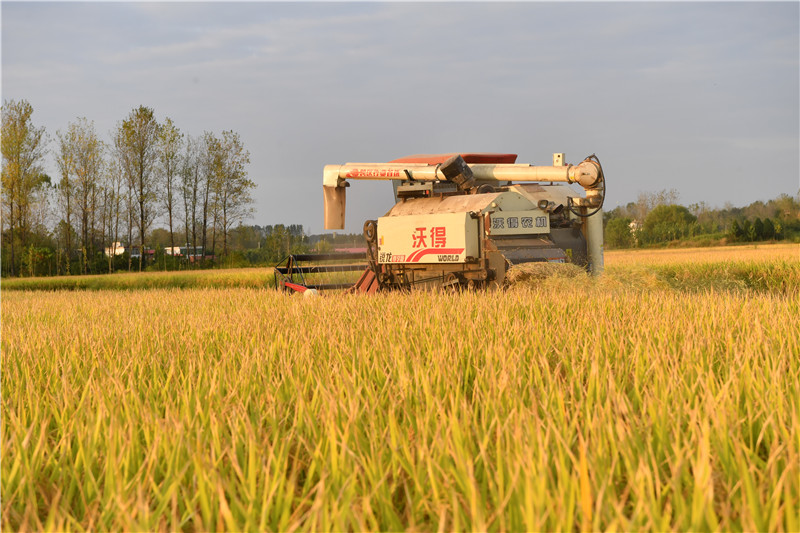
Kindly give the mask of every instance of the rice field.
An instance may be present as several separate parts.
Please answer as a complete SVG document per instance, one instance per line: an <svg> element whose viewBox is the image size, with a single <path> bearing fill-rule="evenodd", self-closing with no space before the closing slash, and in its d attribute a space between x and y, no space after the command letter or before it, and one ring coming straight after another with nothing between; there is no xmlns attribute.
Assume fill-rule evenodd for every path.
<svg viewBox="0 0 800 533"><path fill-rule="evenodd" d="M124 291L178 288L186 289L203 288L232 288L237 287L260 288L274 287L273 268L243 268L239 269L219 269L155 272L121 272L110 274L65 276L4 279L0 284L0 291L17 291L44 290L48 291L85 290L120 290Z"/></svg>
<svg viewBox="0 0 800 533"><path fill-rule="evenodd" d="M729 260L626 262L609 254L604 279L556 276L517 284L504 292L344 295L304 298L252 287L91 291L4 291L2 295L2 445L2 530L326 531L330 530L507 531L647 530L652 531L799 531L800 517L800 262L786 256Z"/></svg>
<svg viewBox="0 0 800 533"><path fill-rule="evenodd" d="M605 263L611 266L648 265L739 261L755 262L760 264L777 260L800 261L800 243L782 243L780 244L754 244L729 246L693 248L634 249L630 250L606 250L604 255Z"/></svg>

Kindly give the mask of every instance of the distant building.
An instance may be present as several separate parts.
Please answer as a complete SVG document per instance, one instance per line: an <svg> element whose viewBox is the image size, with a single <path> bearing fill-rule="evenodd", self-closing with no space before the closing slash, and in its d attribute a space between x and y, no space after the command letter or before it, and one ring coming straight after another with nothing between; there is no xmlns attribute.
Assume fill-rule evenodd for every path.
<svg viewBox="0 0 800 533"><path fill-rule="evenodd" d="M185 246L165 247L164 250L166 255L177 257L186 257L191 263L197 260L203 258L203 247L192 247L187 245ZM210 258L210 256L206 256L206 258Z"/></svg>
<svg viewBox="0 0 800 533"><path fill-rule="evenodd" d="M140 251L140 247L136 246L130 247L130 258L139 258L141 255ZM155 253L154 249L145 248L144 254L146 258L154 257Z"/></svg>
<svg viewBox="0 0 800 533"><path fill-rule="evenodd" d="M639 246L639 237L644 224L635 219L628 224L632 238L635 246Z"/></svg>
<svg viewBox="0 0 800 533"><path fill-rule="evenodd" d="M125 252L125 248L122 246L121 242L114 242L112 246L108 247L105 247L104 251L106 256L116 256L121 255Z"/></svg>

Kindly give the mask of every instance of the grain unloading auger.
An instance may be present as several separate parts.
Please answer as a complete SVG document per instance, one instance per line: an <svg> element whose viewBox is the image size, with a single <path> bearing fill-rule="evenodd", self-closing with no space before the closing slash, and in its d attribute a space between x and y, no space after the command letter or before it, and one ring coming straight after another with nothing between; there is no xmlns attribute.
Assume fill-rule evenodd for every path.
<svg viewBox="0 0 800 533"><path fill-rule="evenodd" d="M347 188L352 180L392 180L396 204L382 217L364 223L367 268L352 290L371 292L383 289L429 287L501 287L509 266L531 262L575 263L596 275L603 271L603 241L602 208L605 195L604 174L598 158L592 154L577 165L565 164L563 153L554 154L552 167L516 164L516 154L463 154L416 155L384 163L351 163L325 166L323 177L325 230L344 229ZM586 194L580 197L570 186L573 182L582 186Z"/></svg>

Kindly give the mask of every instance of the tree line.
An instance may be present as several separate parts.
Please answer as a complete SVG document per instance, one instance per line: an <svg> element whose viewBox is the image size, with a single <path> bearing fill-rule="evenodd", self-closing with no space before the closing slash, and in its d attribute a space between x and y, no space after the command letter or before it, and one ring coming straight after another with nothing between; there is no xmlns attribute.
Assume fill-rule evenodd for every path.
<svg viewBox="0 0 800 533"><path fill-rule="evenodd" d="M196 259L201 262L228 255L231 230L251 214L254 183L248 176L249 154L237 133L231 130L194 136L182 132L169 117L159 122L152 107L139 106L118 122L107 142L100 138L92 121L79 117L51 139L43 127L36 127L32 121L33 108L29 102L10 100L2 104L2 215L0 219L2 238L2 275L68 274L109 272L145 268L148 260L148 243L155 221L163 218L167 225L172 263ZM45 157L52 152L59 181L44 172ZM176 252L182 243L187 253L178 258ZM117 255L117 243L124 243L125 252ZM50 272L40 272L45 263Z"/></svg>
<svg viewBox="0 0 800 533"><path fill-rule="evenodd" d="M358 233L308 234L302 225L296 224L261 225L240 225L232 229L229 236L231 252L222 264L226 267L266 266L273 266L286 258L289 254L312 253L325 253L340 250L366 249L366 245L362 234ZM153 234L163 240L166 236L166 230L155 230Z"/></svg>
<svg viewBox="0 0 800 533"><path fill-rule="evenodd" d="M101 140L92 121L79 117L51 139L43 127L36 127L32 121L33 107L27 101L8 101L2 105L2 207L0 219L2 276L88 274L150 268L172 269L214 265L237 266L274 264L289 254L363 246L359 235L306 235L301 225L247 226L241 224L252 212L252 191L256 186L248 177L249 154L237 133L230 131L192 136L181 131L169 117L159 123L152 108L139 106L118 122L108 141ZM676 241L689 241L700 245L780 239L800 239L800 193L797 198L784 194L767 202L757 201L745 207L712 208L703 203L680 206L677 190L640 194L636 201L604 213L605 241L610 248L658 245ZM53 155L58 181L43 171L46 156ZM117 243L124 243L124 253L117 254ZM153 227L158 219L168 227ZM149 247L154 245L153 256L148 258Z"/></svg>
<svg viewBox="0 0 800 533"><path fill-rule="evenodd" d="M611 248L625 248L641 246L655 246L677 241L689 242L699 245L736 243L789 239L800 239L800 192L796 198L783 194L766 202L756 201L744 207L734 207L728 204L722 208L712 208L703 202L686 206L680 205L677 191L673 189L640 194L637 200L604 213L606 245Z"/></svg>

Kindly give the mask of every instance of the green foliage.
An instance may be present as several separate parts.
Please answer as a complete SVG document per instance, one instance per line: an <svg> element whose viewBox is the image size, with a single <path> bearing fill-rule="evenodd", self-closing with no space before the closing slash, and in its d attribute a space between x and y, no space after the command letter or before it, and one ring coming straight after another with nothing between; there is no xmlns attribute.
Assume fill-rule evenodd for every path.
<svg viewBox="0 0 800 533"><path fill-rule="evenodd" d="M734 219L729 230L728 235L728 240L731 242L738 242L742 240L744 236L744 233L742 229L737 220Z"/></svg>
<svg viewBox="0 0 800 533"><path fill-rule="evenodd" d="M232 131L223 131L221 139L211 134L206 132L206 144L208 148L208 177L214 200L215 219L222 234L222 256L228 255L228 233L233 227L252 214L252 191L255 187L255 183L248 177L246 166L250 161L250 154L243 146L239 134Z"/></svg>
<svg viewBox="0 0 800 533"><path fill-rule="evenodd" d="M752 242L752 241L756 240L756 231L753 227L753 223L746 219L742 225L742 233L744 233L744 237L746 241Z"/></svg>
<svg viewBox="0 0 800 533"><path fill-rule="evenodd" d="M22 255L20 264L21 268L20 273L26 276L32 277L38 275L46 275L48 271L48 267L52 267L53 252L50 248L42 247L37 247L30 243L24 250Z"/></svg>
<svg viewBox="0 0 800 533"><path fill-rule="evenodd" d="M229 269L234 268L244 268L252 266L252 263L249 261L246 253L242 251L234 251L229 253L221 259L220 264L221 268Z"/></svg>
<svg viewBox="0 0 800 533"><path fill-rule="evenodd" d="M0 175L0 204L3 230L9 232L2 240L3 247L9 246L8 255L4 254L3 273L9 272L12 276L21 273L20 266L24 250L29 243L28 238L39 212L45 209L50 180L42 169L42 160L46 152L47 136L44 127L36 128L32 122L33 106L25 100L17 101L11 100L4 102L1 109L2 121L0 132L0 149L2 153L2 171Z"/></svg>
<svg viewBox="0 0 800 533"><path fill-rule="evenodd" d="M754 236L754 240L764 240L764 227L763 222L761 218L757 217L754 222L752 227Z"/></svg>
<svg viewBox="0 0 800 533"><path fill-rule="evenodd" d="M686 207L678 205L660 205L651 211L644 220L643 227L643 240L648 243L653 243L673 240L689 236L691 232L692 223L696 222L696 217L690 213Z"/></svg>
<svg viewBox="0 0 800 533"><path fill-rule="evenodd" d="M61 180L54 187L49 176L41 172L40 160L46 152L47 139L44 128L33 128L30 119L34 108L27 102L6 101L3 106L2 150L3 154L2 189L2 275L55 275L76 273L99 273L119 269L117 262L102 256L102 250L115 241L123 241L126 248L134 246L154 249L160 253L164 246L191 244L202 248L227 264L246 264L244 249L228 246L230 230L252 214L252 191L256 184L247 177L248 154L239 135L229 129L219 137L207 132L204 144L184 136L170 118L159 124L152 108L141 106L134 108L112 133L112 151L96 134L93 122L81 117L58 134L58 152L55 157ZM151 270L189 267L189 263L160 254L154 263L151 258L141 265ZM49 267L43 269L44 259L39 259L37 232L53 238L45 256ZM168 229L151 228L163 214ZM54 227L40 228L46 220L55 222ZM241 252L235 257L226 257L229 252Z"/></svg>
<svg viewBox="0 0 800 533"><path fill-rule="evenodd" d="M758 216L753 222L747 219L743 220L740 227L739 221L735 220L732 222L728 234L728 242L753 242L776 239L778 240L784 237L783 232L784 224L777 220L766 218L763 220Z"/></svg>
<svg viewBox="0 0 800 533"><path fill-rule="evenodd" d="M775 228L774 224L771 219L768 218L764 220L763 227L763 237L766 241L775 238Z"/></svg>
<svg viewBox="0 0 800 533"><path fill-rule="evenodd" d="M154 109L143 106L131 110L128 116L118 125L115 135L115 146L119 161L119 165L125 174L132 195L134 220L139 233L139 244L143 249L147 244L145 240L157 213L158 183L156 173L159 155L159 138L161 127L156 119Z"/></svg>
<svg viewBox="0 0 800 533"><path fill-rule="evenodd" d="M632 220L626 217L624 218L612 218L605 227L605 244L611 248L626 248L631 247L634 243L634 238L630 226Z"/></svg>
<svg viewBox="0 0 800 533"><path fill-rule="evenodd" d="M294 225L286 226L280 224L273 226L267 226L267 232L265 246L268 251L268 261L272 263L276 263L291 253L302 253L308 251L308 243L301 226Z"/></svg>
<svg viewBox="0 0 800 533"><path fill-rule="evenodd" d="M320 239L314 247L314 251L318 253L325 253L332 252L334 248L332 244L326 239Z"/></svg>
<svg viewBox="0 0 800 533"><path fill-rule="evenodd" d="M723 237L730 243L777 239L800 239L800 197L796 198L781 193L777 198L766 201L756 201L745 207L735 207L728 205L722 208L711 208L703 202L692 204L687 209L697 219L685 226L684 231L677 227L671 229L665 226L661 228L661 240L654 234L642 235L640 240L650 245L659 245L676 239L675 235L684 234L676 238L679 242L686 243L704 242L710 244L719 244ZM661 193L640 195L639 200L603 213L607 230L610 222L618 218L626 218L642 222L654 209L673 203L676 197L673 191L662 191ZM750 229L760 217L763 225L763 231L759 233L759 228ZM747 229L742 227L746 220L749 225ZM774 227L774 232L769 231L770 224ZM611 242L606 234L606 243Z"/></svg>

